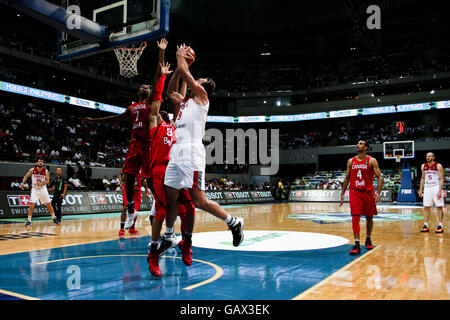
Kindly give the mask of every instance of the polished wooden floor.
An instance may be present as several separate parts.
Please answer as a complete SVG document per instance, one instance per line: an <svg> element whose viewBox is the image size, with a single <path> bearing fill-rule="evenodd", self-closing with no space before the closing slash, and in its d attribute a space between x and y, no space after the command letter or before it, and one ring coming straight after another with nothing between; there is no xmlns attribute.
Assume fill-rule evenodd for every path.
<svg viewBox="0 0 450 320"><path fill-rule="evenodd" d="M450 299L450 254L449 227L447 211L449 204L444 210L444 228L446 233L440 234L434 233L437 223L437 212L433 209L430 223L431 233L420 233L423 222L422 207L384 205L379 207L379 212L397 214L406 219L389 219L375 220L372 237L375 249L361 256L294 298L304 300L319 300L323 299L342 300L364 300L368 299L391 300L446 300ZM245 218L245 230L276 230L309 232L334 235L346 238L352 243L353 238L350 221L329 221L319 218L323 215L344 213L350 211L347 203L341 208L335 203L285 203L227 207L230 214ZM0 234L19 234L25 232L36 232L56 234L56 236L0 241L0 255L118 239L119 217L99 217L94 218L66 220L59 226L53 226L50 221L35 221L29 230L24 228L23 223L0 224ZM196 216L195 232L216 231L226 230L223 222L199 210ZM147 217L141 215L136 226L143 236L149 236L150 226ZM365 238L365 223L361 222L361 239ZM303 219L307 214L317 218ZM177 221L176 232L180 228Z"/></svg>

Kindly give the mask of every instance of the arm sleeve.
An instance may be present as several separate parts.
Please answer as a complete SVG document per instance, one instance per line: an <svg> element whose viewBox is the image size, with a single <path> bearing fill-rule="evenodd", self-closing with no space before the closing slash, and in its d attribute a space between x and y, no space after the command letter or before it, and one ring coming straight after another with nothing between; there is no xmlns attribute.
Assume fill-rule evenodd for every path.
<svg viewBox="0 0 450 320"><path fill-rule="evenodd" d="M154 89L153 98L152 102L153 101L158 101L156 100L162 101L162 95L164 87L164 85L166 77L165 75L161 75L157 84Z"/></svg>

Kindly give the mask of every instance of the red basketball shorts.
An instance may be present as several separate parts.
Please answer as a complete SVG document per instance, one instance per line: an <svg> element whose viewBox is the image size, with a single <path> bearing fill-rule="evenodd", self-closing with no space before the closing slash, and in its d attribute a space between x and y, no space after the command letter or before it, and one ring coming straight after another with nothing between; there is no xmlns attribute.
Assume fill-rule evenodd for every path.
<svg viewBox="0 0 450 320"><path fill-rule="evenodd" d="M377 211L375 199L374 194L374 190L369 191L353 189L351 187L349 194L349 198L351 213L351 215L366 216L372 216L377 215Z"/></svg>
<svg viewBox="0 0 450 320"><path fill-rule="evenodd" d="M166 194L164 183L164 177L166 166L154 166L151 172L151 185L152 193L154 197L155 201L155 208L156 212L155 217L158 221L163 222L166 216L167 203L167 199ZM185 189L181 189L178 201L178 215L181 216L185 214L193 215L195 211L195 208L192 203L190 196L189 191Z"/></svg>
<svg viewBox="0 0 450 320"><path fill-rule="evenodd" d="M146 178L150 176L149 163L150 141L131 139L123 168L123 172L127 174L137 175L142 168L142 175Z"/></svg>
<svg viewBox="0 0 450 320"><path fill-rule="evenodd" d="M141 205L142 199L142 194L141 190L139 190L135 189L133 197L134 199L134 205L135 211L139 211ZM123 202L123 206L126 207L128 206L126 192L126 183L124 183L123 190L122 189Z"/></svg>

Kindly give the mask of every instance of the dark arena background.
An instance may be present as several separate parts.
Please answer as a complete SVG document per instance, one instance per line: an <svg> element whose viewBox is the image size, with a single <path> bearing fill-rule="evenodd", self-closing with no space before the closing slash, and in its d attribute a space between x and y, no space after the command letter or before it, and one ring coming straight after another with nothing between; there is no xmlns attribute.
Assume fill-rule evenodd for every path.
<svg viewBox="0 0 450 320"><path fill-rule="evenodd" d="M175 0L129 1L0 0L0 299L19 300L184 300L169 310L170 318L179 319L194 315L226 318L240 312L256 318L274 316L281 300L450 300L450 241L448 236L450 191L450 10L439 1L400 0L394 1L295 1L245 0L239 1ZM211 97L203 142L206 152L205 195L234 217L244 219L244 240L238 247L232 246L232 233L222 220L197 207L192 242L192 266L185 265L180 247L173 247L159 257L160 278L150 274L148 260L152 227L148 218L155 198L142 188L142 201L134 227L119 235L125 188L118 179L129 149L132 118L110 124L82 120L121 115L137 98L141 84L153 84L160 52L157 43L164 37L168 42L164 57L173 72L177 69L176 47L184 43L195 50L195 60L188 68L194 79L213 78L217 88ZM383 182L371 233L372 249L365 243L368 218L361 216L361 251L353 255L355 224L347 188L340 206L348 160L356 156L359 141L368 143L367 154L377 160ZM48 191L51 200L60 184L54 182L59 167L68 186L62 201L62 220L55 226L47 206L41 200L36 203L30 225L25 226L31 202L32 178L23 179L41 158L50 176ZM425 209L421 190L422 168L430 151L438 164L444 204ZM173 116L174 107L163 102L161 109ZM175 221L175 234L181 239L180 220ZM167 76L163 96L166 100L168 84L174 73ZM118 64L131 73L134 62L137 74L125 74ZM209 304L216 308L212 311L200 308ZM380 181L374 176L375 192Z"/></svg>

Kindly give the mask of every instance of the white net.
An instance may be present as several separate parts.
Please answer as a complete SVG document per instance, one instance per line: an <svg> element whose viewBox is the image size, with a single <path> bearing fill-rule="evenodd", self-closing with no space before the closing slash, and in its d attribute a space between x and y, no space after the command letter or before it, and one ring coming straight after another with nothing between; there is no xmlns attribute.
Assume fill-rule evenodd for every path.
<svg viewBox="0 0 450 320"><path fill-rule="evenodd" d="M131 46L133 47L126 47L122 48L114 49L114 51L119 62L120 71L120 75L124 77L130 78L138 75L137 63L144 50L147 46L147 42L142 42L139 47Z"/></svg>

